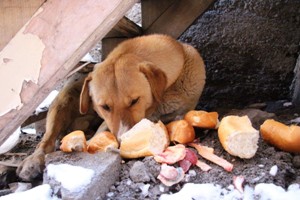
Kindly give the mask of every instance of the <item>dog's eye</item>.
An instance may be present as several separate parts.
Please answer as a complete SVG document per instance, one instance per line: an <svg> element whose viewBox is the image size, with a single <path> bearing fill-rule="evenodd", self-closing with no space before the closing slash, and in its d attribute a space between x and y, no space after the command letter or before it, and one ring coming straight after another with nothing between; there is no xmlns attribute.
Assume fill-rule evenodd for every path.
<svg viewBox="0 0 300 200"><path fill-rule="evenodd" d="M106 104L101 106L104 110L109 111L110 111L110 107Z"/></svg>
<svg viewBox="0 0 300 200"><path fill-rule="evenodd" d="M139 96L138 98L132 100L130 104L130 108L131 107L136 104L139 100Z"/></svg>

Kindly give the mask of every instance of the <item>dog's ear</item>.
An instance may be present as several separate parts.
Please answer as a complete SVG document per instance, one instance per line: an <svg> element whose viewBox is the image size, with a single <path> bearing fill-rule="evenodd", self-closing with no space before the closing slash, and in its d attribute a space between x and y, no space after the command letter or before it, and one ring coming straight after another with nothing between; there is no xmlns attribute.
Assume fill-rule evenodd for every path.
<svg viewBox="0 0 300 200"><path fill-rule="evenodd" d="M91 74L89 74L85 79L83 84L80 96L80 104L79 108L80 108L79 110L81 114L85 114L87 113L89 109L90 103L89 89L88 83L92 80Z"/></svg>
<svg viewBox="0 0 300 200"><path fill-rule="evenodd" d="M144 74L148 80L152 91L152 94L156 101L159 102L162 100L163 93L167 84L167 78L164 72L153 64L149 62L144 62L139 65L139 67L141 72L144 73Z"/></svg>

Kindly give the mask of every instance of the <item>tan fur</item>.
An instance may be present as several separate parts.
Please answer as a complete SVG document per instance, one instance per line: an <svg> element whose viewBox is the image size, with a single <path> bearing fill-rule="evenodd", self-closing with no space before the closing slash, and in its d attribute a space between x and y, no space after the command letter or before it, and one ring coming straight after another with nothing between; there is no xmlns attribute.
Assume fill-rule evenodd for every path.
<svg viewBox="0 0 300 200"><path fill-rule="evenodd" d="M96 65L93 71L86 77L84 81L79 81L78 85L82 84L82 90L80 96L80 104L76 106L72 104L68 107L69 99L79 98L78 93L74 95L70 95L70 89L63 89L59 96L50 109L47 119L47 129L42 141L33 155L27 158L18 169L18 173L21 178L29 180L35 177L42 170L35 170L32 173L32 168L37 169L42 169L45 154L54 150L54 142L60 132L72 124L71 120L80 116L78 110L83 114L93 112L89 109L92 107L105 122L99 128L98 132L107 128L118 137L143 118L147 118L154 121L159 120L166 122L174 120L176 116L182 115L188 111L195 108L203 89L205 82L205 70L203 61L198 52L192 47L186 44L182 44L167 36L163 35L151 35L139 37L125 41L115 48L103 62ZM61 110L60 115L58 111L59 107ZM77 109L75 113L71 110ZM61 107L61 103L66 106ZM59 127L54 131L54 127Z"/></svg>

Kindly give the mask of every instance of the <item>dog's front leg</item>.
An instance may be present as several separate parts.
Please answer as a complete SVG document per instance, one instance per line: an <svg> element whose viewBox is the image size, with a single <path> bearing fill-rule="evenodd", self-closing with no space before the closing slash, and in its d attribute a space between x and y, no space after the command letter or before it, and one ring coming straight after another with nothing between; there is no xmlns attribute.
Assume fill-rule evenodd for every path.
<svg viewBox="0 0 300 200"><path fill-rule="evenodd" d="M45 166L45 155L54 151L55 149L55 144L56 140L61 133L66 133L69 127L72 123L74 119L80 116L79 109L79 99L81 87L83 81L78 81L67 84L58 95L54 101L51 105L49 109L46 121L46 131L41 141L32 155L28 156L20 165L17 170L18 176L24 180L29 181L41 175Z"/></svg>

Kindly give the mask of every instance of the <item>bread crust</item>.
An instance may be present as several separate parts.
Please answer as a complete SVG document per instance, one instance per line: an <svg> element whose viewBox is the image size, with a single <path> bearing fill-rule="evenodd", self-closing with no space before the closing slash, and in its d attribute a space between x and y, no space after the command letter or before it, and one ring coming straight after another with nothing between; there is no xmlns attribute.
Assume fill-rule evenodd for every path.
<svg viewBox="0 0 300 200"><path fill-rule="evenodd" d="M185 120L179 120L171 122L170 123L166 125L167 130L170 137L170 141L179 143L184 144L192 142L195 138L195 132L193 127Z"/></svg>
<svg viewBox="0 0 300 200"><path fill-rule="evenodd" d="M90 153L94 153L104 151L106 151L108 147L117 149L119 146L118 142L116 138L113 133L107 131L103 131L103 132L98 133L90 140L88 145L87 147L87 151Z"/></svg>
<svg viewBox="0 0 300 200"><path fill-rule="evenodd" d="M267 119L260 127L260 131L263 139L268 143L284 151L296 153L300 153L300 127L295 125L288 126L280 122L276 121L272 119Z"/></svg>
<svg viewBox="0 0 300 200"><path fill-rule="evenodd" d="M217 112L208 112L201 110L190 110L184 117L184 118L187 122L193 126L199 127L201 128L216 129L218 126L219 125L218 114Z"/></svg>

